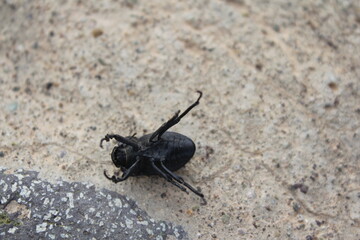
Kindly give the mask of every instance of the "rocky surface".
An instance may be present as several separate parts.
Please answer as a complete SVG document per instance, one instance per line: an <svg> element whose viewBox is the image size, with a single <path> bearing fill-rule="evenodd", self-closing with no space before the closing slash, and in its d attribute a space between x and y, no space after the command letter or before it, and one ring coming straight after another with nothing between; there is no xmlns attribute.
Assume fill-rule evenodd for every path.
<svg viewBox="0 0 360 240"><path fill-rule="evenodd" d="M7 239L158 239L169 239L169 235L177 239L188 239L187 235L182 228L162 221L158 222L148 216L143 210L139 209L135 202L126 197L111 191L104 189L97 191L94 185L59 181L54 185L37 178L37 172L18 170L12 174L6 174L3 168L0 173L1 218L0 227L0 239Z"/></svg>
<svg viewBox="0 0 360 240"><path fill-rule="evenodd" d="M108 191L123 195L136 204L157 223L165 221L184 230L191 239L360 239L360 170L359 166L360 146L360 1L306 0L301 1L279 0L270 1L256 0L145 1L139 0L105 1L20 1L2 0L0 4L0 165L10 170L3 178L14 176L10 173L19 169L39 172L37 180L55 186L60 178L68 186L92 184L95 192ZM178 174L205 194L208 204L204 206L195 194L186 195L160 177L144 177L132 178L122 183L114 184L104 178L103 171L117 172L110 159L113 142L100 149L98 141L108 133L116 133L126 136L136 133L140 136L155 130L178 110L183 110L197 98L196 90L202 90L204 94L199 105L173 129L193 139L197 146L195 156ZM39 221L30 213L28 221Z"/></svg>

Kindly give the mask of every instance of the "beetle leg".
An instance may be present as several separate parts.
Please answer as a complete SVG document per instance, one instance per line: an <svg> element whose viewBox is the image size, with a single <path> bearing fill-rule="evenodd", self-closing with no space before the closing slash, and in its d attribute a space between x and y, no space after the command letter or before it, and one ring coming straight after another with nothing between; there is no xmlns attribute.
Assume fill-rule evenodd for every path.
<svg viewBox="0 0 360 240"><path fill-rule="evenodd" d="M114 175L111 177L108 176L106 172L106 170L104 170L104 176L111 181L115 183L116 183L126 180L129 176L129 174L125 175L124 173L121 178L119 178Z"/></svg>
<svg viewBox="0 0 360 240"><path fill-rule="evenodd" d="M100 142L100 146L102 149L102 145L103 141L108 141L113 138L118 141L131 146L136 150L140 149L140 146L135 142L129 139L116 134L107 134L104 138L102 138Z"/></svg>
<svg viewBox="0 0 360 240"><path fill-rule="evenodd" d="M172 172L167 168L166 167L163 163L163 161L160 161L160 164L163 169L164 169L167 174L168 174L177 181L182 184L184 184L184 179L183 181L182 177L179 176Z"/></svg>
<svg viewBox="0 0 360 240"><path fill-rule="evenodd" d="M194 193L202 198L204 198L204 195L194 188L189 184L183 180L183 178L170 171L163 163L163 161L160 161L160 164L161 166L166 172L167 173L173 178L177 181L185 186L189 189Z"/></svg>
<svg viewBox="0 0 360 240"><path fill-rule="evenodd" d="M106 170L104 170L104 176L109 180L115 183L126 180L126 177L124 175L120 178L119 178L114 175L111 177L108 176L106 172Z"/></svg>
<svg viewBox="0 0 360 240"><path fill-rule="evenodd" d="M200 100L202 96L202 92L198 90L197 92L199 93L199 96L197 100L191 105L178 117L179 121L180 121L181 118L185 116L189 111L190 113L190 110L199 104L199 100Z"/></svg>
<svg viewBox="0 0 360 240"><path fill-rule="evenodd" d="M119 178L114 175L111 177L108 176L106 172L106 170L104 170L104 173L105 177L115 183L123 181L127 179L134 170L137 165L140 161L139 158L133 165L124 172L121 178Z"/></svg>
<svg viewBox="0 0 360 240"><path fill-rule="evenodd" d="M176 124L176 121L180 112L180 110L174 114L174 116L165 123L158 129L153 133L149 140L151 142L156 142L153 140L157 135L158 137L156 141L160 139L161 135L168 129L172 126Z"/></svg>
<svg viewBox="0 0 360 240"><path fill-rule="evenodd" d="M151 161L151 164L154 169L163 177L169 182L171 183L183 191L187 193L188 193L184 187L180 185L176 182L168 175L166 174L162 171L155 165L154 161Z"/></svg>
<svg viewBox="0 0 360 240"><path fill-rule="evenodd" d="M196 106L199 104L199 100L200 100L202 96L202 92L201 91L197 91L199 94L199 96L197 100L191 105L179 116L180 111L176 112L176 114L169 120L165 123L158 129L152 134L149 140L150 142L154 142L153 138L154 139L157 135L157 142L161 137L163 133L164 133L173 126L177 124L182 118Z"/></svg>

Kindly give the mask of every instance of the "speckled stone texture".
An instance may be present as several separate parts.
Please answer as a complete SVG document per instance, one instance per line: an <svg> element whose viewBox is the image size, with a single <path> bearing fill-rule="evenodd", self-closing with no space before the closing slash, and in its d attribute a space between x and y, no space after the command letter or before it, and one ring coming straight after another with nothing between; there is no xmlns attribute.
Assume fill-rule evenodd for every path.
<svg viewBox="0 0 360 240"><path fill-rule="evenodd" d="M2 219L8 218L8 223L0 223L0 239L149 239L164 240L171 236L177 239L188 239L187 234L182 227L163 221L156 221L148 216L144 211L139 208L133 200L109 190L96 190L94 185L59 181L55 184L40 180L37 172L19 170L12 174L6 174L4 169L0 169L0 203Z"/></svg>

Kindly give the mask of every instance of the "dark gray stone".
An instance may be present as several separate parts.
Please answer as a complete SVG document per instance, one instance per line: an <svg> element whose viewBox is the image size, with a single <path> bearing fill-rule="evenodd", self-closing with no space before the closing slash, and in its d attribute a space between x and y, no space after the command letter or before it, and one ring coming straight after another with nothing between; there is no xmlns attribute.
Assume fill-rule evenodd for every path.
<svg viewBox="0 0 360 240"><path fill-rule="evenodd" d="M40 180L37 172L19 170L12 174L5 174L5 169L0 169L0 207L5 210L1 214L11 219L10 223L0 222L0 239L166 239L171 235L178 239L189 239L183 228L164 221L156 221L149 217L147 213L139 208L134 201L115 192L104 189L96 190L94 185L75 182L73 183L59 181L55 184ZM30 212L29 217L19 218L20 213L6 212L7 208L14 201L21 206L25 206Z"/></svg>

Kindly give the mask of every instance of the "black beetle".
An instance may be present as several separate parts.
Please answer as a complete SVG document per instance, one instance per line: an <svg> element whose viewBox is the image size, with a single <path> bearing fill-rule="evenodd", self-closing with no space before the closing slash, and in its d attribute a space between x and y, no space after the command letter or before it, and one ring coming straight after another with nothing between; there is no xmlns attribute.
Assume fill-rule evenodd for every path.
<svg viewBox="0 0 360 240"><path fill-rule="evenodd" d="M174 116L160 127L154 133L145 135L137 139L135 135L125 137L115 134L107 134L100 142L101 149L103 141L108 141L113 138L120 143L114 147L111 156L112 160L116 167L121 168L123 173L121 177L111 176L110 178L105 171L104 172L105 177L115 183L126 180L129 176L150 175L159 175L183 191L187 192L185 186L204 200L204 195L189 184L183 180L184 179L173 172L184 166L194 155L196 148L194 143L190 138L175 132L166 131L178 123L191 109L198 105L202 95L202 91L197 91L199 95L198 99L181 114L179 116L180 110L176 112Z"/></svg>

